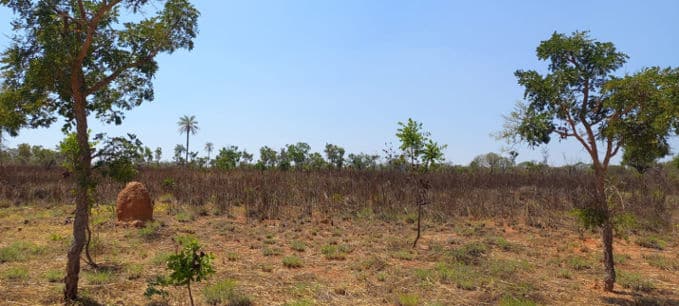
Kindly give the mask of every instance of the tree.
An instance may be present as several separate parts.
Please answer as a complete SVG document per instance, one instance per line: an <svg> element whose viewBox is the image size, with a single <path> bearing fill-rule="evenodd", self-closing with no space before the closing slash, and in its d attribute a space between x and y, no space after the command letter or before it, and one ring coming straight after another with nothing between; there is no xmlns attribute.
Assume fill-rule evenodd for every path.
<svg viewBox="0 0 679 306"><path fill-rule="evenodd" d="M73 229L74 238L68 253L64 293L65 300L77 299L77 286L80 268L80 256L86 237L85 231L88 223L90 198L88 194L92 186L91 175L91 154L89 146L87 116L91 114L107 123L121 124L123 112L154 98L152 80L158 67L155 57L162 53L172 53L179 49L192 49L197 32L198 11L186 0L167 0L155 15L144 13L148 0L106 0L98 1L76 0L33 1L29 0L0 0L0 4L12 9L16 17L12 22L14 33L11 45L0 55L2 84L0 90L0 126L8 128L11 134L16 134L21 127L49 126L61 115L65 120L65 131L75 125L79 147L78 166L76 170L76 208ZM141 21L120 23L120 13L130 13L124 20L135 20L130 15L139 14Z"/></svg>
<svg viewBox="0 0 679 306"><path fill-rule="evenodd" d="M443 152L447 147L447 145L443 145L439 146L438 143L433 141L434 140L429 139L427 143L426 143L422 152L422 158L424 165L425 169L430 169L436 167L440 163L444 163L445 159Z"/></svg>
<svg viewBox="0 0 679 306"><path fill-rule="evenodd" d="M537 59L549 61L548 72L545 76L533 70L519 70L515 72L519 84L525 88L524 97L526 102L519 105L508 117L503 135L535 146L550 142L552 134L562 139L576 139L591 157L595 180L593 204L586 208L586 215L591 216L597 226L601 226L605 270L604 289L612 292L616 278L613 257L613 240L612 209L607 202L606 185L609 163L622 147L628 159L637 158L643 152L654 158L662 157L668 153L667 139L679 126L677 111L679 103L679 69L646 68L635 74L617 77L612 74L625 63L629 56L618 51L612 42L601 42L591 39L588 32L575 32L570 35L555 33L547 40L541 42L537 49Z"/></svg>
<svg viewBox="0 0 679 306"><path fill-rule="evenodd" d="M26 143L22 143L17 146L18 154L18 156L17 156L21 163L22 164L28 164L31 160L32 155L31 148L30 144Z"/></svg>
<svg viewBox="0 0 679 306"><path fill-rule="evenodd" d="M214 147L213 143L209 142L208 141L205 145L204 149L208 154L207 159L209 163L211 153L214 149Z"/></svg>
<svg viewBox="0 0 679 306"><path fill-rule="evenodd" d="M217 169L228 170L233 169L237 167L243 155L242 152L238 151L238 146L230 146L225 148L220 149L218 154L214 160L214 165Z"/></svg>
<svg viewBox="0 0 679 306"><path fill-rule="evenodd" d="M422 132L422 124L409 118L406 123L398 122L399 128L398 127L396 135L401 142L400 148L404 153L405 156L410 162L411 167L415 167L418 165L420 156L422 154L429 132Z"/></svg>
<svg viewBox="0 0 679 306"><path fill-rule="evenodd" d="M194 115L189 116L185 115L181 117L177 123L179 127L180 134L186 133L186 152L185 150L186 155L185 159L187 163L190 161L189 156L190 151L189 148L189 135L195 135L199 129L197 120Z"/></svg>
<svg viewBox="0 0 679 306"><path fill-rule="evenodd" d="M375 169L377 166L377 160L379 159L379 155L371 155L364 153L354 154L352 153L348 155L348 166L354 169L358 170Z"/></svg>
<svg viewBox="0 0 679 306"><path fill-rule="evenodd" d="M162 157L162 149L161 147L157 147L154 152L154 156L157 163L160 163L160 161Z"/></svg>
<svg viewBox="0 0 679 306"><path fill-rule="evenodd" d="M290 144L286 145L287 152L287 156L290 161L294 162L295 168L302 169L306 163L309 156L309 151L311 150L310 146L306 143L302 142L299 142L295 144Z"/></svg>
<svg viewBox="0 0 679 306"><path fill-rule="evenodd" d="M336 145L330 144L326 144L325 149L325 151L326 157L329 163L337 169L341 169L343 167L344 159L345 149Z"/></svg>
<svg viewBox="0 0 679 306"><path fill-rule="evenodd" d="M257 164L263 169L274 168L277 166L278 162L278 156L276 151L267 146L264 146L260 148L260 156L259 160Z"/></svg>
<svg viewBox="0 0 679 306"><path fill-rule="evenodd" d="M323 158L321 154L317 152L314 152L309 155L307 165L306 163L306 168L309 169L318 170L323 169L327 169L328 164L327 163Z"/></svg>
<svg viewBox="0 0 679 306"><path fill-rule="evenodd" d="M177 144L174 149L174 153L173 160L174 160L176 164L185 164L186 162L186 160L181 156L185 153L183 152L188 152L184 146L180 144Z"/></svg>
<svg viewBox="0 0 679 306"><path fill-rule="evenodd" d="M493 172L497 170L503 171L513 166L513 163L511 159L502 156L494 152L490 152L485 154L479 155L474 158L470 164L470 168L486 168Z"/></svg>

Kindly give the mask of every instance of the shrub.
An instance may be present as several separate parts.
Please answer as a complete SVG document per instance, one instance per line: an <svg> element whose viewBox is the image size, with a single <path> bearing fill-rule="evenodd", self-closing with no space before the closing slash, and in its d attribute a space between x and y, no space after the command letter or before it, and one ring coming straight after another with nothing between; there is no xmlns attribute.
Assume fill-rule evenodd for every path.
<svg viewBox="0 0 679 306"><path fill-rule="evenodd" d="M283 258L282 262L285 267L292 268L298 268L302 267L302 259L296 256L287 256Z"/></svg>
<svg viewBox="0 0 679 306"><path fill-rule="evenodd" d="M50 270L45 273L45 276L48 281L48 282L53 283L61 282L62 281L64 277L64 273L63 270Z"/></svg>
<svg viewBox="0 0 679 306"><path fill-rule="evenodd" d="M468 265L471 264L479 264L482 259L484 258L488 251L488 247L484 244L480 242L473 242L463 245L463 246L452 251L451 254L455 261L463 263Z"/></svg>
<svg viewBox="0 0 679 306"><path fill-rule="evenodd" d="M622 271L619 271L617 279L618 283L625 288L637 291L649 292L655 289L655 285L651 280L645 279L638 273L630 273Z"/></svg>
<svg viewBox="0 0 679 306"><path fill-rule="evenodd" d="M679 271L679 258L669 258L661 255L655 254L645 255L642 257L652 266L663 270L674 271Z"/></svg>
<svg viewBox="0 0 679 306"><path fill-rule="evenodd" d="M306 247L305 243L301 241L296 240L291 242L291 249L292 249L299 252L304 252L306 248Z"/></svg>
<svg viewBox="0 0 679 306"><path fill-rule="evenodd" d="M0 249L0 263L7 262L17 261L21 261L26 260L27 255L40 255L45 253L45 247L38 246L30 242L20 241L16 241L9 245Z"/></svg>
<svg viewBox="0 0 679 306"><path fill-rule="evenodd" d="M262 250L263 255L266 256L276 256L282 254L282 253L281 249L277 248L264 247Z"/></svg>
<svg viewBox="0 0 679 306"><path fill-rule="evenodd" d="M396 304L400 306L416 306L419 304L420 300L419 296L415 294L400 294L397 299Z"/></svg>
<svg viewBox="0 0 679 306"><path fill-rule="evenodd" d="M231 306L247 306L252 305L252 301L248 296L244 295L237 290L237 281L227 279L205 287L202 292L205 299L205 302L211 305L216 305L225 304Z"/></svg>
<svg viewBox="0 0 679 306"><path fill-rule="evenodd" d="M346 249L347 251L347 248L339 247L336 245L326 245L321 248L321 252L325 257L326 259L331 260L342 260L346 259L347 254Z"/></svg>
<svg viewBox="0 0 679 306"><path fill-rule="evenodd" d="M636 243L640 246L642 247L660 250L664 250L666 248L667 244L665 241L655 236L647 236L649 237L644 237L637 239Z"/></svg>
<svg viewBox="0 0 679 306"><path fill-rule="evenodd" d="M9 281L20 281L28 279L29 275L28 274L28 269L27 269L23 267L10 267L10 268L3 272L1 277Z"/></svg>

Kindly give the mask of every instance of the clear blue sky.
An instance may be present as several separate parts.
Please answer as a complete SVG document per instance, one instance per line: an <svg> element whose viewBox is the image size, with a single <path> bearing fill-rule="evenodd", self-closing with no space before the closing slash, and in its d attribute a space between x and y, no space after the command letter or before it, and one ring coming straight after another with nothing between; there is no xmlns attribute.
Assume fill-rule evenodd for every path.
<svg viewBox="0 0 679 306"><path fill-rule="evenodd" d="M91 129L117 135L134 132L150 147L163 147L164 160L170 158L174 145L185 142L185 137L178 134L176 122L182 114L196 115L201 129L192 139L192 150L201 149L209 141L220 147L232 144L256 153L262 145L278 148L288 143L303 141L309 143L314 151L321 151L326 142L344 146L348 152L380 153L387 141L395 143L396 123L410 117L423 123L435 140L448 145L446 159L456 164L467 164L476 155L501 149L503 144L489 135L502 127L503 117L523 95L512 73L517 69L545 68L535 57L535 47L555 31L569 33L576 30L590 30L593 37L602 41L611 41L630 56L629 63L620 71L632 73L645 66L679 66L679 1L466 1L344 1L204 1L194 1L202 14L199 21L200 31L194 51L159 57L160 69L155 79L156 99L129 112L123 124L116 127L93 123ZM62 137L59 124L49 129L23 130L18 138L9 138L9 145L25 142L54 147ZM549 144L550 163L559 164L588 160L576 142ZM0 11L0 47L5 48L8 43L10 12L3 7ZM520 147L518 160L541 159L541 151Z"/></svg>

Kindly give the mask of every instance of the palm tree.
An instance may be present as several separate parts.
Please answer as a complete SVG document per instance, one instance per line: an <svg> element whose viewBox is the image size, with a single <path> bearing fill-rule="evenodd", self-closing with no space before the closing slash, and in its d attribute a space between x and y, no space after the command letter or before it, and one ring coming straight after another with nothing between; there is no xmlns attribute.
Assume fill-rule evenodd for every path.
<svg viewBox="0 0 679 306"><path fill-rule="evenodd" d="M209 142L208 141L205 145L204 149L208 154L207 158L209 163L211 152L212 152L214 148L213 143Z"/></svg>
<svg viewBox="0 0 679 306"><path fill-rule="evenodd" d="M178 124L180 135L186 133L186 161L188 164L189 152L190 152L189 147L189 134L195 135L199 129L198 127L198 123L196 120L194 115L189 116L185 115L179 118Z"/></svg>

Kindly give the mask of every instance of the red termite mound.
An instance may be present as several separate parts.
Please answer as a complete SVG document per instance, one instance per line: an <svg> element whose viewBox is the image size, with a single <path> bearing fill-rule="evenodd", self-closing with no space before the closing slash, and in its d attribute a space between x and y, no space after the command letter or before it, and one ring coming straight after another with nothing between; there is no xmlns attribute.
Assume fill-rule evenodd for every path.
<svg viewBox="0 0 679 306"><path fill-rule="evenodd" d="M117 220L120 222L130 222L139 221L143 222L152 220L153 216L153 206L147 189L141 182L129 182L126 186L117 196L116 207Z"/></svg>

